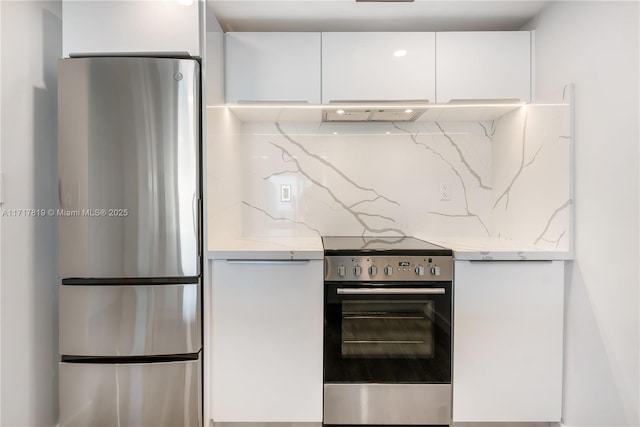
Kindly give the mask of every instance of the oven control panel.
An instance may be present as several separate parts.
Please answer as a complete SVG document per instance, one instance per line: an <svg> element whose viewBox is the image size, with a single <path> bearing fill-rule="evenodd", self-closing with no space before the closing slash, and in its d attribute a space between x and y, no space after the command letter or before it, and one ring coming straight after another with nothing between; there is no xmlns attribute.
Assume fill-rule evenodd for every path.
<svg viewBox="0 0 640 427"><path fill-rule="evenodd" d="M401 281L452 281L453 275L453 262L451 256L397 256L371 255L369 256L325 256L325 281L378 281L382 282Z"/></svg>

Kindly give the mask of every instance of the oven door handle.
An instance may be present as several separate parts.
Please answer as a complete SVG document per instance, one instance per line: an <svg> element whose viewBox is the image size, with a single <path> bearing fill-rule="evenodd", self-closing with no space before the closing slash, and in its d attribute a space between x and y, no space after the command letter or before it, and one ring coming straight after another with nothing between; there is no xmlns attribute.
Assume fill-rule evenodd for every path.
<svg viewBox="0 0 640 427"><path fill-rule="evenodd" d="M368 288L364 289L358 288L359 289L349 288L337 288L337 294L342 295L442 295L446 293L445 288L424 288L420 289L404 288Z"/></svg>

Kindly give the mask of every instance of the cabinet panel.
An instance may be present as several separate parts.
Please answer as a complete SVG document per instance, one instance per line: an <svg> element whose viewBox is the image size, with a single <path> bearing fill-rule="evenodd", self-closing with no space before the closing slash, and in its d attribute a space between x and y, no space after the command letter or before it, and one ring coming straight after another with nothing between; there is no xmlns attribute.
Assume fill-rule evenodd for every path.
<svg viewBox="0 0 640 427"><path fill-rule="evenodd" d="M482 262L455 261L453 416L454 422L560 422L562 393L563 299L564 266L562 261Z"/></svg>
<svg viewBox="0 0 640 427"><path fill-rule="evenodd" d="M530 101L531 95L531 33L526 31L502 31L498 32L437 32L436 37L436 59L437 103L446 103L452 100L511 99L518 99L522 101Z"/></svg>
<svg viewBox="0 0 640 427"><path fill-rule="evenodd" d="M322 355L323 343L323 260L305 261L214 261L213 269L212 320L212 412L214 422L322 422L323 366Z"/></svg>
<svg viewBox="0 0 640 427"><path fill-rule="evenodd" d="M140 53L153 54L161 53L178 54L186 54L197 57L202 55L200 44L200 17L199 2L195 1L190 5L182 5L177 2L157 1L64 1L62 13L63 35L63 56L68 58L70 54L99 54Z"/></svg>
<svg viewBox="0 0 640 427"><path fill-rule="evenodd" d="M234 103L244 101L303 101L314 104L320 103L320 74L321 70L320 33L293 32L289 33L261 33L242 32L242 33L226 33L226 59L225 63L226 83L226 103Z"/></svg>
<svg viewBox="0 0 640 427"><path fill-rule="evenodd" d="M322 34L322 103L340 101L363 101L428 100L434 103L435 97L435 33L423 32L364 32L350 33L335 32ZM400 51L404 51L404 55L396 56Z"/></svg>

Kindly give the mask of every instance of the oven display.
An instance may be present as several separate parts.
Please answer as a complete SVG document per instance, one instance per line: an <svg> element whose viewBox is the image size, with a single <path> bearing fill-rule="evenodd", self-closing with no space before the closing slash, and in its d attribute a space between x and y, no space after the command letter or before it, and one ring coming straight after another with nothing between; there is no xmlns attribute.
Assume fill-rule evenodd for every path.
<svg viewBox="0 0 640 427"><path fill-rule="evenodd" d="M407 261L402 261L398 263L399 267L410 267L411 265L411 263Z"/></svg>

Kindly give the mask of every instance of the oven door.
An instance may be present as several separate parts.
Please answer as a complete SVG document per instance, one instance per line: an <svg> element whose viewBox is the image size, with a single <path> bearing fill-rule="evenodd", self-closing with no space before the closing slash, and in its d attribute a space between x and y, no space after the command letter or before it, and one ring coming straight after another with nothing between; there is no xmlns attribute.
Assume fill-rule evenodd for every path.
<svg viewBox="0 0 640 427"><path fill-rule="evenodd" d="M452 309L451 282L408 282L384 283L326 282L325 287L325 322L324 353L325 383L391 383L446 384L451 382L451 313Z"/></svg>

